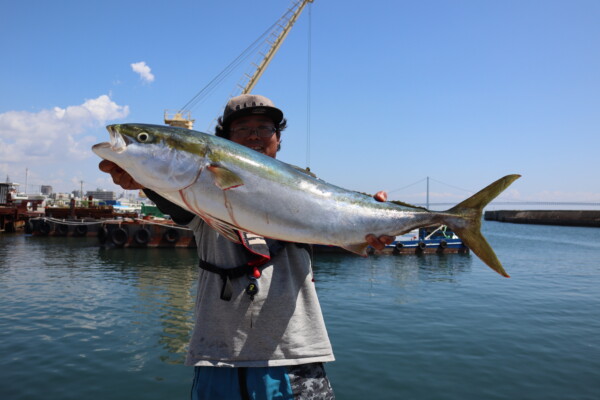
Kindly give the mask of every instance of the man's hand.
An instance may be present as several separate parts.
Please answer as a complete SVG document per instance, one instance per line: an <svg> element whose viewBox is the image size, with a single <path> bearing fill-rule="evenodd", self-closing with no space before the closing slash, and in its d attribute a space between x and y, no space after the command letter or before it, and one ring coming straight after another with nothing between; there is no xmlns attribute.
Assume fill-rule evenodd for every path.
<svg viewBox="0 0 600 400"><path fill-rule="evenodd" d="M125 171L116 164L112 162L107 160L102 160L99 165L99 169L104 172L110 174L112 178L114 183L120 186L124 189L129 190L143 189L144 187L138 183Z"/></svg>
<svg viewBox="0 0 600 400"><path fill-rule="evenodd" d="M365 238L368 244L377 250L383 250L387 244L391 244L394 241L395 237L386 235L384 235L377 237L372 234L368 234ZM387 201L387 193L384 191L379 191L373 196L375 200L380 201L378 202L383 202Z"/></svg>

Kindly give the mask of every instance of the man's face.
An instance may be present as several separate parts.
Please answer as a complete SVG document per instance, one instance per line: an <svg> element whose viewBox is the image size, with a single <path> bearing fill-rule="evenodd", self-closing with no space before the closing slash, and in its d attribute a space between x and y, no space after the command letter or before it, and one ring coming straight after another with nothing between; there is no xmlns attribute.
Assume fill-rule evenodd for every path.
<svg viewBox="0 0 600 400"><path fill-rule="evenodd" d="M229 138L232 141L257 151L271 157L276 158L276 155L280 140L275 131L275 127L273 122L269 117L257 115L253 115L239 118L231 122Z"/></svg>

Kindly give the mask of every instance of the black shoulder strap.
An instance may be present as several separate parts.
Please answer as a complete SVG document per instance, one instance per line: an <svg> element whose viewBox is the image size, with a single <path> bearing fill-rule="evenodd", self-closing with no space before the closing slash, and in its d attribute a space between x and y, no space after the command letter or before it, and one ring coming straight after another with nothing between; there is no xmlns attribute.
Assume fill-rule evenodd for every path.
<svg viewBox="0 0 600 400"><path fill-rule="evenodd" d="M218 267L213 264L207 262L201 259L199 263L199 268L220 275L223 282L223 285L221 291L220 298L226 301L230 301L232 297L232 290L231 279L239 278L239 277L250 274L252 272L253 266L246 264L234 268L228 269Z"/></svg>
<svg viewBox="0 0 600 400"><path fill-rule="evenodd" d="M222 268L202 260L199 261L199 268L220 275L223 282L220 298L226 301L230 301L233 294L231 280L246 275L251 275L255 268L259 269L268 263L268 261L282 250L285 246L285 242L268 239L266 240L262 237L252 234L244 232L239 232L239 234L242 244L247 251L256 257L252 259L247 263L233 268Z"/></svg>

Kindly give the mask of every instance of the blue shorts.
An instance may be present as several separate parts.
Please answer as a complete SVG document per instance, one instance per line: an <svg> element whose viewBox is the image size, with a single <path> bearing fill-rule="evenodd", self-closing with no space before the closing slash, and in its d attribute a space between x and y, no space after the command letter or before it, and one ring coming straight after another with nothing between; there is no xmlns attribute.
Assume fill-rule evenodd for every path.
<svg viewBox="0 0 600 400"><path fill-rule="evenodd" d="M191 400L312 400L331 400L335 398L329 381L327 377L322 363L315 363L292 366L243 368L211 367L194 367L194 379L191 392Z"/></svg>

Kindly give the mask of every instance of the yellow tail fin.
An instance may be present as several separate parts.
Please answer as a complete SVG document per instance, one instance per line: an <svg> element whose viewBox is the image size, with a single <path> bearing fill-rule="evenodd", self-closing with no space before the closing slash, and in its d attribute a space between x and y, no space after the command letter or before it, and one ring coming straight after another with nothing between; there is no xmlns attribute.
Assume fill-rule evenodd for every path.
<svg viewBox="0 0 600 400"><path fill-rule="evenodd" d="M443 214L451 214L444 221L462 240L467 247L474 253L485 263L494 270L505 277L510 277L504 269L490 245L481 233L481 221L483 208L522 175L508 175L496 181L474 195L448 210Z"/></svg>

